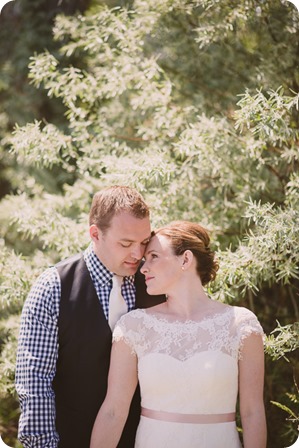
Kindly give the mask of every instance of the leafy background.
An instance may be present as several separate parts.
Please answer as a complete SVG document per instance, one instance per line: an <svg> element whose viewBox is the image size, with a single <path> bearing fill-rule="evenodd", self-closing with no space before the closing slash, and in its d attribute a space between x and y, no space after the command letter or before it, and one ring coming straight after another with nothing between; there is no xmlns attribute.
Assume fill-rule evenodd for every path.
<svg viewBox="0 0 299 448"><path fill-rule="evenodd" d="M296 7L286 0L165 0L99 1L16 0L4 6L0 21L0 71L0 434L9 446L19 447L16 437L19 409L14 387L15 354L20 312L31 285L44 268L67 256L85 248L88 243L87 216L93 194L106 185L127 184L138 188L150 205L153 227L174 219L187 219L199 222L209 228L221 268L215 282L207 292L215 299L250 308L256 313L266 333L265 349L266 357L265 400L269 432L268 448L280 448L292 445L298 437L299 412L298 381L299 311L298 307L299 183L298 169L299 95L299 15Z"/></svg>

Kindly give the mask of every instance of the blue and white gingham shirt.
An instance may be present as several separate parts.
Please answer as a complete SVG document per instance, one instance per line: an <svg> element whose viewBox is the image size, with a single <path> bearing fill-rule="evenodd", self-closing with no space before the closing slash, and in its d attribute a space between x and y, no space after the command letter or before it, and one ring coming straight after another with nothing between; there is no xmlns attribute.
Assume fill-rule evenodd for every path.
<svg viewBox="0 0 299 448"><path fill-rule="evenodd" d="M21 415L19 423L19 439L25 448L57 448L59 439L55 426L55 400L52 382L55 376L58 353L58 321L61 292L60 278L55 267L51 267L42 274L33 286L23 308L17 354L16 375L16 389L19 396L21 411ZM84 258L106 318L108 319L109 303L109 297L112 286L112 273L105 268L95 254L91 243L84 253ZM122 288L122 293L130 311L135 307L135 295L134 276L125 277Z"/></svg>

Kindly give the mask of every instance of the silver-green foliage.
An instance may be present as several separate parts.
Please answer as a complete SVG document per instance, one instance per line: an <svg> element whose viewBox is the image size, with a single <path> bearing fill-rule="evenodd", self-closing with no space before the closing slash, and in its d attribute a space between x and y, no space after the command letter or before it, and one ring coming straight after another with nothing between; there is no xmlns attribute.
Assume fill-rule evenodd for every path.
<svg viewBox="0 0 299 448"><path fill-rule="evenodd" d="M298 286L299 247L298 94L293 88L299 84L299 75L292 45L299 33L299 20L289 2L248 0L244 2L168 0L152 1L134 0L132 8L94 7L86 16L56 17L53 37L61 43L60 54L54 56L47 51L31 58L30 77L33 84L46 90L49 96L60 99L66 110L68 129L60 129L50 123L39 121L15 127L14 132L3 141L27 175L14 194L3 199L0 204L0 232L8 247L3 246L1 281L1 306L5 309L14 299L21 305L32 281L45 266L88 245L88 210L93 192L107 185L122 184L137 186L151 206L153 227L176 218L199 221L211 230L213 243L220 261L219 276L209 292L216 299L235 303L253 293L258 298L263 286L281 288L288 284L295 294ZM294 350L299 346L280 336L292 334L289 327L279 326L279 334L268 336L268 353L274 356ZM51 173L53 169L71 176L72 182L64 182L59 192L48 191L34 173L37 168ZM291 300L295 321L298 317L297 300ZM22 256L22 247L26 247L26 261Z"/></svg>

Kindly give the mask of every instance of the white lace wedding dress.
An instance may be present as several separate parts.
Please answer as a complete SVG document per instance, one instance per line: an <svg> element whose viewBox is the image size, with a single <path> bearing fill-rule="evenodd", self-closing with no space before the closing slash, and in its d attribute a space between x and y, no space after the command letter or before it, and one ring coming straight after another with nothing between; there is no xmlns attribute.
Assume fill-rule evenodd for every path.
<svg viewBox="0 0 299 448"><path fill-rule="evenodd" d="M223 311L198 321L171 321L154 314L152 310L135 310L123 316L119 321L114 331L114 340L122 339L131 347L132 355L138 357L138 374L141 391L141 402L143 410L136 438L135 448L241 448L234 418L227 418L235 412L238 389L238 364L244 339L252 333L264 334L255 315L246 308L226 306Z"/></svg>

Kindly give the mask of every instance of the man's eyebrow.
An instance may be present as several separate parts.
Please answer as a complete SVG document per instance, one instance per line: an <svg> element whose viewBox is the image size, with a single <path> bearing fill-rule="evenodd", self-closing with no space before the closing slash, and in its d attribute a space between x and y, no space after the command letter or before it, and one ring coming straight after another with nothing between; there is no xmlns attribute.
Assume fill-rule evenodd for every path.
<svg viewBox="0 0 299 448"><path fill-rule="evenodd" d="M137 241L135 240L126 238L123 238L119 240L123 242L128 242L133 243ZM150 240L151 237L150 236L146 238L142 241L142 243L146 243L147 244Z"/></svg>

